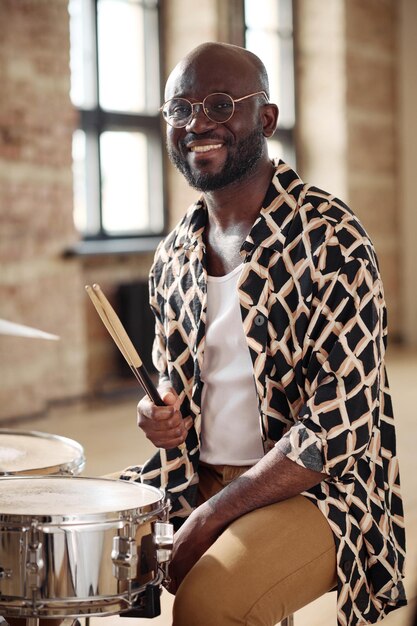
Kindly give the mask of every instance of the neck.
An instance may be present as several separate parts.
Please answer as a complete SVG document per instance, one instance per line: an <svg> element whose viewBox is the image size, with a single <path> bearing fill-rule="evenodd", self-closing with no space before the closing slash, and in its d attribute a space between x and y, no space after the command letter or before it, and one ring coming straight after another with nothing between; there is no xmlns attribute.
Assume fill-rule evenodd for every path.
<svg viewBox="0 0 417 626"><path fill-rule="evenodd" d="M269 160L259 167L247 178L220 190L204 194L208 210L208 221L204 234L207 252L206 260L208 272L214 276L220 276L226 274L243 262L240 253L241 247L258 215L273 173L273 165Z"/></svg>
<svg viewBox="0 0 417 626"><path fill-rule="evenodd" d="M246 178L221 189L211 192L204 193L204 197L208 209L209 221L216 224L218 228L226 230L234 227L238 224L251 226L259 213L266 192L270 183L274 170L272 162L268 159L267 161L262 161L258 167Z"/></svg>

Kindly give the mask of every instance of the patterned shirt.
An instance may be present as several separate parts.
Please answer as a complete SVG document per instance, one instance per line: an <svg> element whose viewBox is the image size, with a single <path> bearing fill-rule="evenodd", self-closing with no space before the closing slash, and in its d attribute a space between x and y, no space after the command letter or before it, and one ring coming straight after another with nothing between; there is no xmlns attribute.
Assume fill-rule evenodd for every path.
<svg viewBox="0 0 417 626"><path fill-rule="evenodd" d="M405 535L392 409L384 363L386 339L386 313L383 291L374 248L361 224L349 208L334 196L303 183L291 168L279 160L259 214L240 251L244 265L238 287L243 327L251 356L258 399L260 428L265 454L276 445L290 459L300 466L328 474L328 478L303 493L324 513L334 534L337 548L338 602L338 625L349 626L373 623L406 602L402 583L405 551ZM171 234L159 246L150 275L151 304L157 322L153 359L162 379L169 379L180 397L182 417L192 416L194 423L182 448L159 450L144 466L127 468L121 478L143 481L168 491L172 505L172 518L178 525L195 507L201 424L201 373L205 339L207 275L203 234L208 214L203 198L194 204Z"/></svg>

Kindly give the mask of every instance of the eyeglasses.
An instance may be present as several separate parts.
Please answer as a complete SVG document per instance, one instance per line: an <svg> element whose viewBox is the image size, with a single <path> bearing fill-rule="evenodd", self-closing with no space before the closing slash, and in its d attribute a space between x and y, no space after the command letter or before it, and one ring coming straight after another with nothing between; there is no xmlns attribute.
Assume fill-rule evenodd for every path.
<svg viewBox="0 0 417 626"><path fill-rule="evenodd" d="M182 128L190 123L195 114L194 108L201 105L204 113L211 121L218 123L224 123L231 119L235 111L235 103L257 95L263 95L267 101L269 99L265 91L260 91L243 96L240 98L234 99L229 95L225 93L215 93L207 95L202 102L197 102L193 103L184 98L176 97L166 101L160 109L166 122L174 128Z"/></svg>

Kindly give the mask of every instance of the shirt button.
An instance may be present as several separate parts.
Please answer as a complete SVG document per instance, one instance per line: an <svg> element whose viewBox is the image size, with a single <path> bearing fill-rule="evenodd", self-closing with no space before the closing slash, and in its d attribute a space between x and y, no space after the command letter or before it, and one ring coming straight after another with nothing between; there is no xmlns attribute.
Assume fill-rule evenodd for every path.
<svg viewBox="0 0 417 626"><path fill-rule="evenodd" d="M263 315L259 314L255 317L254 322L256 326L261 326L263 325L265 321L265 317Z"/></svg>
<svg viewBox="0 0 417 626"><path fill-rule="evenodd" d="M352 568L352 561L348 560L347 560L343 562L342 567L342 568L345 573L349 573Z"/></svg>

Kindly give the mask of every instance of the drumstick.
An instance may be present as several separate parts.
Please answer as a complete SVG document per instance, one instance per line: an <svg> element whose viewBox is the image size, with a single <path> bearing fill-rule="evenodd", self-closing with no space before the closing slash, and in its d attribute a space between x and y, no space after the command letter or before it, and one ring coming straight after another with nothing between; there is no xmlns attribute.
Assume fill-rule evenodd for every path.
<svg viewBox="0 0 417 626"><path fill-rule="evenodd" d="M88 285L85 287L88 294L99 315L111 336L130 367L132 371L144 390L156 405L161 406L165 406L140 357L116 313L99 286L95 283L92 288Z"/></svg>
<svg viewBox="0 0 417 626"><path fill-rule="evenodd" d="M98 284L93 284L92 288L87 284L85 288L90 298L105 326L130 367L133 373L144 390L157 406L166 406L159 394L128 335L116 313L102 291ZM182 443L178 447L183 453L186 449L186 444Z"/></svg>
<svg viewBox="0 0 417 626"><path fill-rule="evenodd" d="M129 355L125 350L113 328L108 320L101 303L96 294L88 284L85 288L89 296L95 307L97 312L115 343L125 358L128 363L130 368L140 384L142 384L140 380L133 364L130 359Z"/></svg>
<svg viewBox="0 0 417 626"><path fill-rule="evenodd" d="M111 322L108 318L106 311L96 291L94 291L88 284L85 288L99 315L120 351L121 351L126 360L131 367L139 367L142 363L138 355L134 355L132 350L128 351L127 342L123 343L122 338L117 333Z"/></svg>

